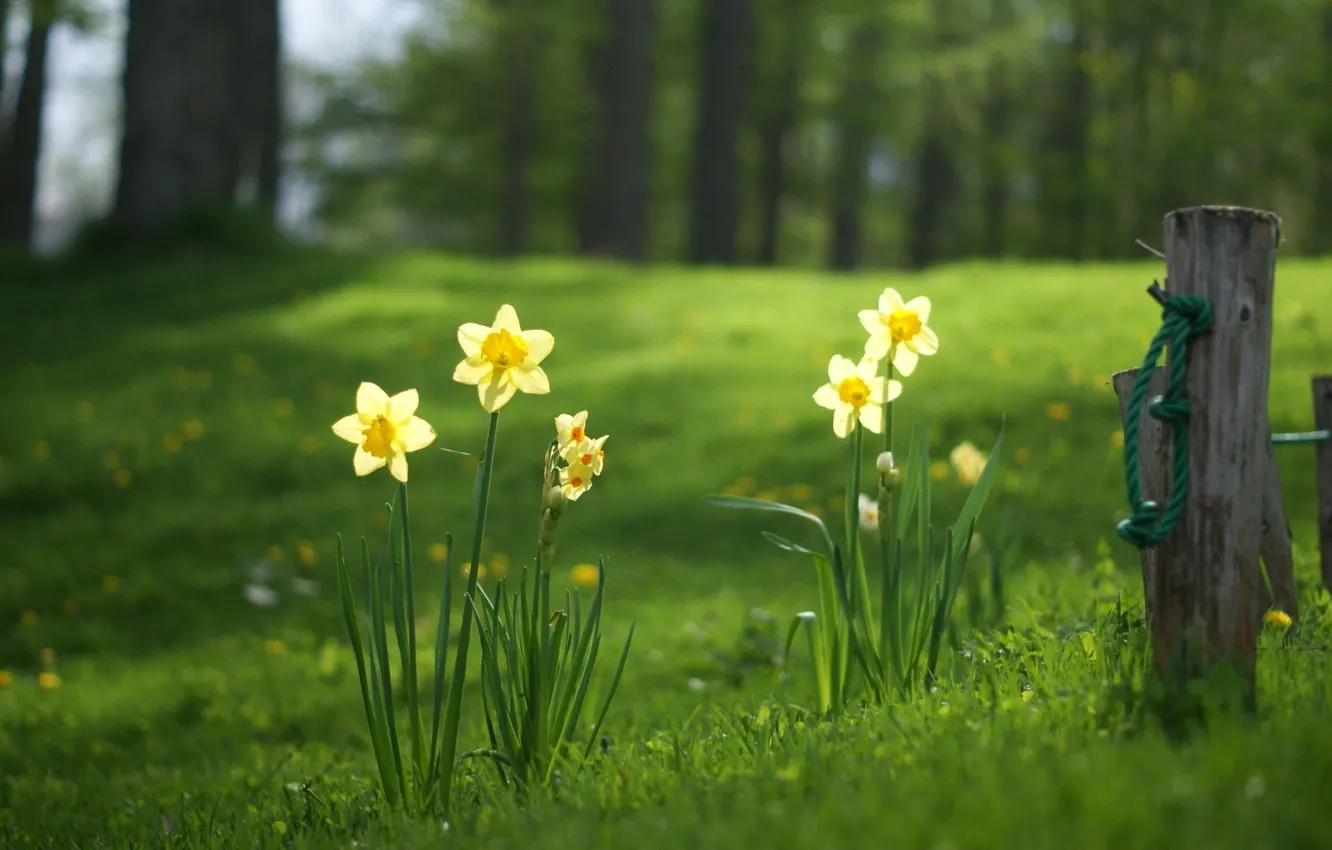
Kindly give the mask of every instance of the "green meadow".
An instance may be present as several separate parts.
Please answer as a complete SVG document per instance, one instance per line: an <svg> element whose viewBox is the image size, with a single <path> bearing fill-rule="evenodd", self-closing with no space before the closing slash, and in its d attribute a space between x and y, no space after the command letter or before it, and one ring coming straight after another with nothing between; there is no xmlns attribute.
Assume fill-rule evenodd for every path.
<svg viewBox="0 0 1332 850"><path fill-rule="evenodd" d="M0 264L0 742L0 847L571 847L1270 848L1315 846L1326 834L1326 789L1332 786L1332 599L1319 586L1311 447L1278 448L1302 592L1303 616L1291 632L1263 634L1257 718L1222 719L1185 741L1169 740L1140 708L1146 642L1137 554L1114 531L1127 509L1119 418L1109 374L1139 364L1161 313L1144 292L1158 265L957 264L918 275L638 268L553 260L495 263L429 254L341 254L293 249L257 259L193 258L134 265ZM519 571L535 554L543 456L558 414L589 410L589 432L608 435L605 472L561 520L552 585L560 595L603 556L606 566L604 682L632 622L636 629L628 664L592 759L521 800L503 789L484 760L466 762L451 819L401 817L382 805L335 577L335 540L379 539L394 484L385 472L355 477L351 446L330 432L366 380L393 392L416 387L437 441L410 457L413 536L423 653L429 654L446 534L468 551L473 476L488 424L474 388L454 383L460 323L486 323L508 302L528 327L551 331L550 395L519 395L502 411L482 582ZM858 357L865 336L855 317L888 286L931 298L940 353L922 360L895 408L899 434L928 422L937 524L955 516L967 491L946 459L964 441L988 453L1003 428L1005 441L936 687L911 699L819 719L804 641L781 663L788 622L818 601L812 564L763 541L764 529L807 542L808 528L784 517L718 509L702 497L725 492L777 499L835 519L841 509L846 453L813 396L834 353ZM1292 259L1278 264L1269 406L1273 431L1311 429L1310 376L1332 371L1330 263ZM478 681L470 680L460 748L484 746Z"/></svg>

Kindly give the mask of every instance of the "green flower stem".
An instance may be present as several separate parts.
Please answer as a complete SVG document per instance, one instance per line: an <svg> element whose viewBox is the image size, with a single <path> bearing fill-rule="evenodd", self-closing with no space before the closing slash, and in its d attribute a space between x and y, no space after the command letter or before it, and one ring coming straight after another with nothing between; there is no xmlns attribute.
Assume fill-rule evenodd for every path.
<svg viewBox="0 0 1332 850"><path fill-rule="evenodd" d="M478 488L472 554L464 598L459 640L454 661L442 744L440 798L446 812L450 807L456 755L473 615L473 601L477 588L481 553L486 521L489 496L492 479L499 412L491 413L485 447L483 452L480 483Z"/></svg>

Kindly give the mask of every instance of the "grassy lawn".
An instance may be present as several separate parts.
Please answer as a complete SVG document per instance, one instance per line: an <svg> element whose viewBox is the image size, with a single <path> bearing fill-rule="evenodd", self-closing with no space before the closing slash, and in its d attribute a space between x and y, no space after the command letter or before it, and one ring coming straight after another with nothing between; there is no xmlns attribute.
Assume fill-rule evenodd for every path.
<svg viewBox="0 0 1332 850"><path fill-rule="evenodd" d="M1114 535L1126 505L1111 371L1138 365L1160 313L1144 293L1156 266L963 265L912 276L623 268L549 261L502 265L428 255L358 256L297 252L260 260L204 260L96 270L0 265L0 552L0 847L440 847L448 840L488 847L1061 847L1305 847L1326 832L1321 809L1332 774L1332 680L1322 648L1332 637L1332 601L1315 587L1317 550L1310 448L1278 449L1307 611L1288 639L1264 635L1258 722L1222 723L1184 744L1171 743L1138 716L1135 690L1144 644L1136 553ZM430 548L448 533L467 544L474 457L487 428L473 389L452 382L460 322L488 322L504 302L556 337L547 396L520 396L504 409L485 558L490 576L533 556L541 460L556 414L589 409L591 432L609 434L606 472L562 520L555 583L562 593L574 565L608 559L607 641L615 646L636 621L633 652L595 762L521 805L498 792L487 767L471 768L452 824L398 820L375 803L375 774L333 574L334 537L377 536L392 482L383 472L359 479L329 424L352 410L358 382L421 390L421 413L440 433L433 447L410 456L419 593L429 601L441 579ZM940 353L923 361L898 405L899 429L927 419L936 459L966 439L988 451L1003 424L1007 435L999 478L978 530L999 554L1005 592L960 605L962 651L936 690L911 702L818 723L803 652L787 674L773 664L790 617L817 601L810 563L764 544L761 529L799 536L800 526L704 505L700 497L728 489L782 499L835 516L844 473L842 445L811 398L833 353L857 355L864 337L855 317L887 285L932 298ZM1311 428L1309 376L1332 371L1330 264L1288 260L1278 270L1270 409L1274 431ZM941 467L935 516L955 515L966 491ZM260 562L277 604L255 606L245 593ZM478 712L470 713L462 746L484 743Z"/></svg>

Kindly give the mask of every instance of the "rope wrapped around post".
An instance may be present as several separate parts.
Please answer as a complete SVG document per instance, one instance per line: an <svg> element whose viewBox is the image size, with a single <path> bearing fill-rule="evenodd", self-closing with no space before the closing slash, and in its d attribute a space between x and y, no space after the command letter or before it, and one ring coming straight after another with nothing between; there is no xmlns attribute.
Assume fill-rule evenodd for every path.
<svg viewBox="0 0 1332 850"><path fill-rule="evenodd" d="M1120 537L1140 549L1159 545L1166 540L1184 511L1187 492L1189 459L1187 423L1190 411L1186 390L1189 344L1212 326L1212 307L1206 299L1195 295L1167 296L1163 301L1162 325L1151 342L1131 393L1124 428L1125 446L1124 457L1128 497L1132 514L1116 526ZM1166 394L1151 399L1147 408L1150 415L1171 426L1173 468L1170 492L1164 512L1156 502L1142 499L1138 458L1140 429L1138 413L1144 402L1153 371L1167 346L1170 350Z"/></svg>

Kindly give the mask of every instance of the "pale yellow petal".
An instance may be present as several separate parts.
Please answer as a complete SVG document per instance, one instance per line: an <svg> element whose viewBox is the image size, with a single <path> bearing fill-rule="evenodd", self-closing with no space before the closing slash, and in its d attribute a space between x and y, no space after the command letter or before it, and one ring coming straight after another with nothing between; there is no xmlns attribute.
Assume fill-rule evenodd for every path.
<svg viewBox="0 0 1332 850"><path fill-rule="evenodd" d="M840 438L845 438L850 434L855 422L855 408L848 404L839 404L837 408L834 412L834 433Z"/></svg>
<svg viewBox="0 0 1332 850"><path fill-rule="evenodd" d="M388 461L389 471L394 478L401 482L406 483L408 479L408 464L405 452L394 451L391 455Z"/></svg>
<svg viewBox="0 0 1332 850"><path fill-rule="evenodd" d="M406 421L398 424L396 431L396 439L406 452L417 451L431 444L436 439L436 432L426 421L418 417L413 416Z"/></svg>
<svg viewBox="0 0 1332 850"><path fill-rule="evenodd" d="M829 377L830 383L837 387L845 379L855 374L855 369L856 363L840 355L834 355L830 361L829 366Z"/></svg>
<svg viewBox="0 0 1332 850"><path fill-rule="evenodd" d="M359 414L351 414L340 419L332 425L333 432L339 437L350 442L358 444L363 442L365 427Z"/></svg>
<svg viewBox="0 0 1332 850"><path fill-rule="evenodd" d="M577 441L573 440L573 432L576 427L581 431L585 430L588 411L584 410L574 415L560 414L555 419L558 441L562 446Z"/></svg>
<svg viewBox="0 0 1332 850"><path fill-rule="evenodd" d="M881 405L884 403L885 381L884 377L877 377L868 382L870 393L870 402L874 404Z"/></svg>
<svg viewBox="0 0 1332 850"><path fill-rule="evenodd" d="M814 401L821 407L831 410L836 410L839 404L841 404L838 392L831 384L825 384L816 391L813 396Z"/></svg>
<svg viewBox="0 0 1332 850"><path fill-rule="evenodd" d="M516 393L517 389L512 381L501 375L478 384L478 392L481 405L487 412L494 413L500 410Z"/></svg>
<svg viewBox="0 0 1332 850"><path fill-rule="evenodd" d="M891 380L887 382L887 396L886 401L892 401L899 397L903 391L903 384L896 380Z"/></svg>
<svg viewBox="0 0 1332 850"><path fill-rule="evenodd" d="M898 345L893 360L893 365L900 374L904 376L910 376L914 371L918 362L918 356L915 351L905 345Z"/></svg>
<svg viewBox="0 0 1332 850"><path fill-rule="evenodd" d="M855 373L864 381L868 384L875 379L879 369L879 361L870 357L864 357L856 364Z"/></svg>
<svg viewBox="0 0 1332 850"><path fill-rule="evenodd" d="M872 335L866 342L864 354L868 357L880 360L887 357L892 345L891 334L885 331L885 332Z"/></svg>
<svg viewBox="0 0 1332 850"><path fill-rule="evenodd" d="M387 459L376 457L368 453L363 448L358 447L354 455L354 468L357 475L362 476L367 475L385 465Z"/></svg>
<svg viewBox="0 0 1332 850"><path fill-rule="evenodd" d="M470 357L479 354L482 344L492 331L489 327L475 323L464 323L458 329L458 341L466 356Z"/></svg>
<svg viewBox="0 0 1332 850"><path fill-rule="evenodd" d="M362 382L358 388L356 399L357 413L374 417L384 414L389 398L386 392L376 384L369 382Z"/></svg>
<svg viewBox="0 0 1332 850"><path fill-rule="evenodd" d="M859 311L858 317L865 330L872 335L876 335L885 332L886 328L881 315L877 310L869 309Z"/></svg>
<svg viewBox="0 0 1332 850"><path fill-rule="evenodd" d="M878 304L878 308L879 312L886 315L904 306L903 300L898 292L893 288L887 288L880 297Z"/></svg>
<svg viewBox="0 0 1332 850"><path fill-rule="evenodd" d="M545 330L529 330L520 332L519 336L529 349L527 360L537 365L548 356L554 347L554 336Z"/></svg>
<svg viewBox="0 0 1332 850"><path fill-rule="evenodd" d="M488 379L492 372L492 366L479 356L469 357L459 363L455 369L453 379L458 382L466 384L478 384Z"/></svg>
<svg viewBox="0 0 1332 850"><path fill-rule="evenodd" d="M545 394L550 392L550 384L547 376L539 366L529 361L525 361L522 365L517 368L508 370L508 376L517 389L523 392L533 394Z"/></svg>
<svg viewBox="0 0 1332 850"><path fill-rule="evenodd" d="M515 310L510 304L504 304L499 308L493 325L492 330L496 332L500 330L507 330L514 335L521 335L521 327Z"/></svg>
<svg viewBox="0 0 1332 850"><path fill-rule="evenodd" d="M931 309L931 302L929 298L925 296L918 296L905 303L905 308L916 313L922 324L928 322Z"/></svg>
<svg viewBox="0 0 1332 850"><path fill-rule="evenodd" d="M882 433L883 427L883 409L880 405L869 404L860 408L859 413L859 420L862 425L873 433Z"/></svg>
<svg viewBox="0 0 1332 850"><path fill-rule="evenodd" d="M419 404L419 392L415 389L409 389L396 394L388 400L388 418L395 423L399 423L411 418L414 414Z"/></svg>
<svg viewBox="0 0 1332 850"><path fill-rule="evenodd" d="M923 326L920 332L913 338L912 343L917 352L922 355L932 355L938 352L938 339L935 333L929 328Z"/></svg>

